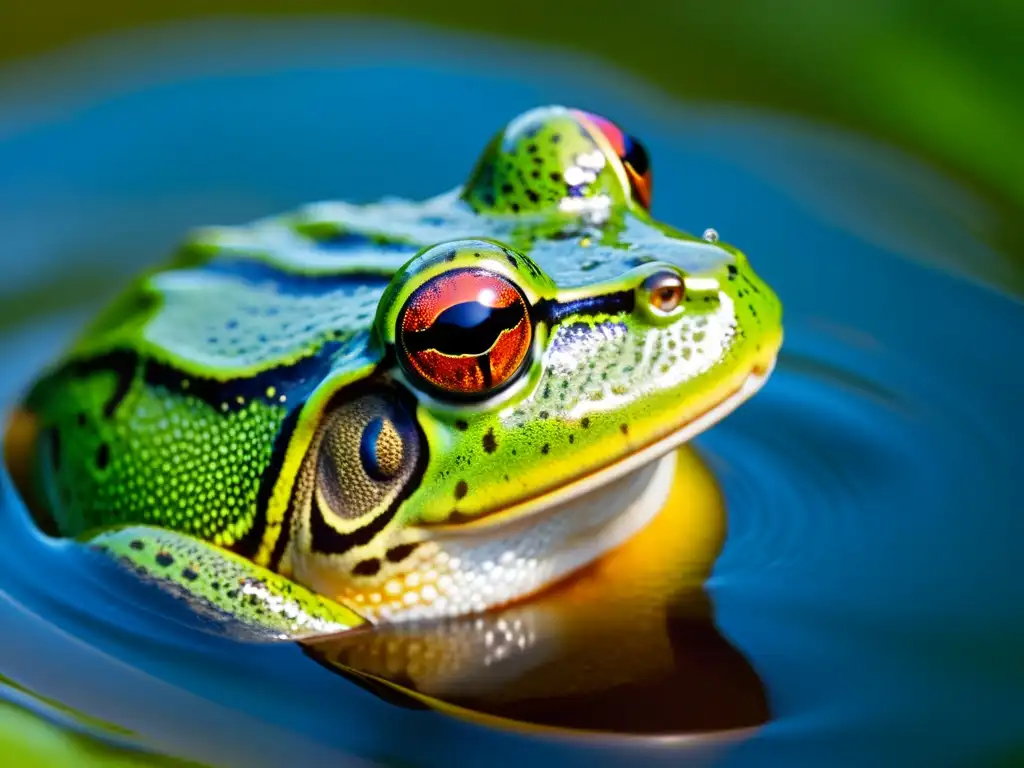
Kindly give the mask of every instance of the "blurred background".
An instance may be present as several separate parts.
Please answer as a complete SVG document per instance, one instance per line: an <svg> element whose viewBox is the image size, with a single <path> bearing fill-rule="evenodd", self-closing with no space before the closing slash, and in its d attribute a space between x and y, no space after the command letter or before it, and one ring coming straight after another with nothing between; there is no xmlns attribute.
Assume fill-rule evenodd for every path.
<svg viewBox="0 0 1024 768"><path fill-rule="evenodd" d="M1024 241L1019 226L1024 199L1024 154L1019 147L1024 130L1024 56L1024 5L1014 0L834 0L825 4L798 0L703 2L699 0L651 0L631 3L569 0L554 7L540 0L499 3L450 2L426 3L415 0L298 0L287 4L288 16L375 17L409 21L586 54L641 78L669 98L681 98L719 105L744 105L798 115L874 137L925 160L975 190L1001 213L986 237L1020 260ZM283 20L282 4L255 0L154 0L144 3L95 0L87 4L7 2L0 5L0 60L10 62L53 52L87 40L144 27L210 18Z"/></svg>
<svg viewBox="0 0 1024 768"><path fill-rule="evenodd" d="M1024 4L1018 0L663 0L478 3L405 0L269 3L258 0L0 2L0 406L5 407L129 275L165 256L190 226L239 223L318 199L369 200L385 196L427 197L460 183L488 137L516 113L541 103L565 103L610 116L646 142L654 160L654 216L693 233L712 227L742 250L783 299L787 337L780 366L764 393L697 442L725 495L730 534L708 587L720 633L750 661L766 688L774 719L730 765L1024 765L1024 629L1019 476L1020 390L1024 359L1012 346L1024 331L1024 55ZM599 752L424 720L360 695L340 679L326 683L292 658L277 677L233 648L192 648L193 638L159 637L140 619L127 640L93 622L95 594L66 612L31 537L0 513L0 542L20 540L19 557L0 558L0 627L41 617L19 652L0 646L0 676L132 730L153 749L199 760L226 755L271 760L264 742L222 743L220 732L168 711L123 703L169 681L199 702L273 723L320 761L354 753L406 765L462 760L595 761ZM63 689L35 658L79 660L63 633L118 660L117 668ZM28 743L26 720L0 712L0 747ZM36 740L66 761L87 758L45 735ZM602 759L636 763L635 747L619 746ZM670 743L656 759L678 765ZM90 701L85 689L112 692Z"/></svg>

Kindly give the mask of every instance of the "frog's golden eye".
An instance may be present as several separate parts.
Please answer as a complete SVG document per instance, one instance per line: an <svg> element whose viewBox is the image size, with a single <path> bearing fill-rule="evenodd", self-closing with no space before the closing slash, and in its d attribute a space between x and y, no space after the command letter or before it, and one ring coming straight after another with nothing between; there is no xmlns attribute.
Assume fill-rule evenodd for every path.
<svg viewBox="0 0 1024 768"><path fill-rule="evenodd" d="M643 285L643 289L650 307L659 314L666 315L671 313L678 308L684 297L684 284L682 278L674 272L665 270L654 273L646 279Z"/></svg>
<svg viewBox="0 0 1024 768"><path fill-rule="evenodd" d="M470 396L489 394L509 383L524 366L530 349L533 333L529 306L521 291L505 277L485 269L461 268L435 276L418 288L409 298L399 314L397 333L398 358L403 368L430 389L449 395Z"/></svg>
<svg viewBox="0 0 1024 768"><path fill-rule="evenodd" d="M650 210L652 191L652 171L648 153L642 143L634 137L626 133L610 120L592 113L581 112L582 117L598 129L611 145L622 163L630 182L633 195L643 208Z"/></svg>

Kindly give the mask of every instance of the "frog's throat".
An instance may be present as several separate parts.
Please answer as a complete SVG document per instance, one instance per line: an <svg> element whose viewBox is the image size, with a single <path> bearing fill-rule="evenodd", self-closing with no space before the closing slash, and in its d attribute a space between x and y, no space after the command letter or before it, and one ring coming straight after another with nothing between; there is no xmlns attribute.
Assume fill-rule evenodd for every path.
<svg viewBox="0 0 1024 768"><path fill-rule="evenodd" d="M363 594L347 594L342 601L373 624L439 619L478 613L527 598L573 574L639 533L664 508L672 490L679 454L672 452L608 484L540 514L488 529L474 537L438 535L416 549L417 569L403 578L391 578L385 583L366 585Z"/></svg>
<svg viewBox="0 0 1024 768"><path fill-rule="evenodd" d="M496 528L500 528L555 511L573 503L578 498L586 496L639 470L677 448L721 420L757 392L769 378L776 364L773 356L760 367L755 367L743 380L739 387L715 405L670 434L609 465L540 496L530 498L514 505L486 515L477 520L455 524L432 524L420 527L429 540L439 537L477 536Z"/></svg>

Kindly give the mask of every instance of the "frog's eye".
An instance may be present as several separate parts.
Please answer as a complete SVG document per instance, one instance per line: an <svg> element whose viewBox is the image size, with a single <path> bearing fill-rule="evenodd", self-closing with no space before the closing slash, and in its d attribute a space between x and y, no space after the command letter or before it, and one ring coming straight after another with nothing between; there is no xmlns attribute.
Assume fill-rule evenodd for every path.
<svg viewBox="0 0 1024 768"><path fill-rule="evenodd" d="M492 393L511 381L524 366L530 349L533 332L529 306L521 291L505 277L484 269L462 268L435 276L414 291L398 316L397 341L399 361L406 372L437 392L457 396L478 396Z"/></svg>
<svg viewBox="0 0 1024 768"><path fill-rule="evenodd" d="M622 163L630 182L634 197L646 209L650 209L652 190L652 172L648 153L640 141L626 133L608 119L591 113L581 113L587 121L594 125L609 142Z"/></svg>
<svg viewBox="0 0 1024 768"><path fill-rule="evenodd" d="M653 274L644 281L642 288L647 300L650 309L658 316L669 315L677 309L683 300L685 291L684 283L681 277L673 271L663 270Z"/></svg>

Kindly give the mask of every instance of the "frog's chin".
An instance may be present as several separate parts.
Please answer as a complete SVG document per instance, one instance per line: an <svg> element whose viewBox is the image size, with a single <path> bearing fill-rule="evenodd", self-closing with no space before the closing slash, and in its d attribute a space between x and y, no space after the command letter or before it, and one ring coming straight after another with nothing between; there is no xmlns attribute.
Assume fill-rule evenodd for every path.
<svg viewBox="0 0 1024 768"><path fill-rule="evenodd" d="M438 619L482 612L529 596L561 580L631 538L649 523L664 506L672 487L678 456L672 452L630 473L539 514L487 529L471 537L436 533L417 547L408 575L390 579L370 593L355 597L353 607L364 617L375 623Z"/></svg>

